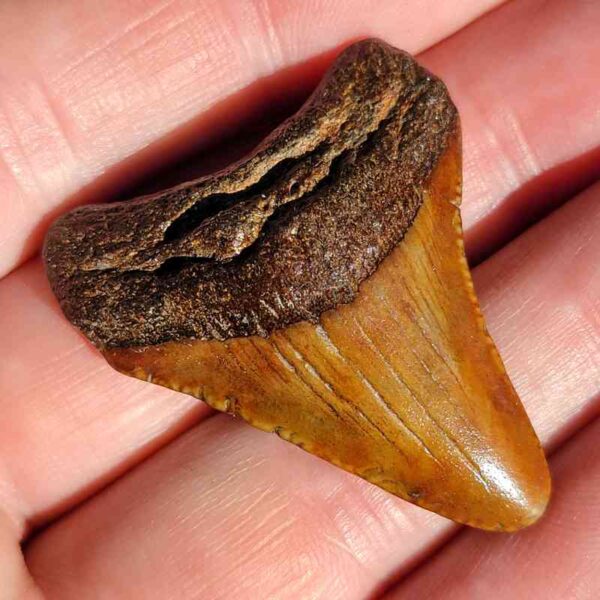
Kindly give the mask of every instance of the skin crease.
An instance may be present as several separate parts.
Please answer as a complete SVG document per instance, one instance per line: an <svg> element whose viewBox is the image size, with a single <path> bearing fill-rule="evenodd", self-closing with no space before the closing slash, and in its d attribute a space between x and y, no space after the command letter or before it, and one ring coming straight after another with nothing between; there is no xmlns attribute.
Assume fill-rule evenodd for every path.
<svg viewBox="0 0 600 600"><path fill-rule="evenodd" d="M29 565L48 596L62 598L86 588L106 597L125 597L144 582L158 597L245 597L271 589L282 597L363 597L389 576L419 561L449 530L445 520L411 507L268 436L219 416L196 428L65 521L56 524L27 549ZM20 559L18 543L28 524L51 520L168 442L207 412L191 399L115 375L62 318L50 296L38 262L32 262L0 282L3 362L0 372L0 400L10 418L0 421L0 506L7 517L0 519L0 542L2 594L17 598L35 594ZM600 16L593 2L573 2L567 14L560 2L512 2L426 53L421 59L447 82L462 114L465 133L465 214L471 251L487 229L509 233L527 201L544 203L543 175L515 208L504 200L543 171L586 154L598 146L598 90L587 73L600 53L594 34ZM166 23L198 23L202 18L183 18L185 3L173 2L162 10L131 2L98 18L89 7L64 1L50 19L38 2L3 5L5 60L11 60L10 76L27 82L36 70L22 62L24 44L38 44L45 61L69 60L70 38L60 30L64 19L90 43L108 49L89 55L86 67L73 68L58 93L87 88L81 78L91 78L88 100L72 98L74 115L90 119L75 128L63 119L65 134L81 163L60 152L61 135L31 91L26 112L14 97L28 85L8 86L12 94L2 102L3 170L0 179L4 205L0 252L7 269L22 252L28 236L50 208L64 203L87 182L96 182L81 198L88 199L122 184L116 174L99 184L98 177L106 168L161 136L220 98L217 92L206 104L193 95L194 81L180 91L182 111L163 100L162 111L152 104L143 123L124 133L133 107L118 112L120 82L109 95L114 54L131 58L122 68L133 76L147 63L157 65L156 78L147 73L144 81L161 89L158 62L137 60L131 46L141 45L173 67L194 53L185 45L174 59L172 43L156 34ZM556 445L597 414L600 367L594 357L599 345L597 241L599 191L596 187L485 264L475 279L492 332L541 438ZM451 18L429 38L417 36L431 26L430 14L396 1L387 10L344 10L341 25L333 3L316 3L300 15L282 2L281 15L271 20L274 38L284 40L291 61L323 51L356 34L379 35L414 52L454 29L461 12L465 22L489 6L469 2L464 13L453 8ZM553 92L528 84L543 65L568 67L568 76L552 78ZM570 164L562 175L567 191L594 177L586 161ZM98 540L98 554L89 553L90 512L107 523ZM598 553L574 536L569 556L579 564ZM23 160L7 124L28 137L26 147L37 152ZM260 61L267 47L250 35L244 52ZM574 500L573 510L594 525L594 505ZM307 38L311 22L325 28L335 18L335 39L321 32ZM582 589L598 590L593 569L582 572ZM124 35L114 34L146 15L159 13ZM29 115L48 126L33 130L17 119ZM198 3L213 16L209 28L230 18ZM213 65L214 58L199 54L189 64ZM221 95L244 86L224 81ZM194 132L211 135L206 122ZM184 146L190 143L190 133L177 137ZM515 136L515 123L523 123L522 137ZM410 13L412 28L399 17ZM197 499L200 492L210 495L204 504ZM97 106L97 97L106 97L107 106ZM525 158L530 154L538 158L537 167ZM293 468L295 478L281 489ZM239 506L244 489L251 497ZM250 81L263 71L247 73Z"/></svg>

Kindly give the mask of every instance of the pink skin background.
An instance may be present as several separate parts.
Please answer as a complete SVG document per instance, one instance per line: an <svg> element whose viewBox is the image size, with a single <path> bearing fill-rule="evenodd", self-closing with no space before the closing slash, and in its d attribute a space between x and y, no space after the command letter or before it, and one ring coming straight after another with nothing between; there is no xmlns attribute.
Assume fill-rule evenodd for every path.
<svg viewBox="0 0 600 600"><path fill-rule="evenodd" d="M378 598L586 599L600 597L600 186L600 168L600 2L593 0L436 1L432 0L6 0L0 3L0 536L0 598L349 599ZM465 183L463 206L467 246L485 315L513 381L551 458L555 494L546 517L532 529L511 536L470 531L404 502L269 435L211 411L192 398L121 376L112 370L63 317L47 286L38 252L50 218L77 204L113 198L169 162L227 139L226 150L235 155L236 136L256 115L276 109L294 89L309 88L341 46L364 36L377 36L413 53L446 82L463 118Z"/></svg>

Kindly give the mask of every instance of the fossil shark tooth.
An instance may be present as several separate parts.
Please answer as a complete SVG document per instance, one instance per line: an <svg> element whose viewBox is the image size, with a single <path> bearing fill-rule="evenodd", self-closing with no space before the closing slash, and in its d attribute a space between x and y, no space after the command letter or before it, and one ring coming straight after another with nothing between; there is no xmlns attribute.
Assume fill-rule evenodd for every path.
<svg viewBox="0 0 600 600"><path fill-rule="evenodd" d="M376 40L365 40L344 50L302 109L273 132L250 156L220 172L160 193L123 202L78 208L55 221L46 238L45 257L49 280L66 316L102 351L109 363L121 372L199 397L216 409L237 415L419 506L475 527L511 531L531 524L545 511L551 484L543 451L483 323L464 254L460 217L461 157L459 117L443 83L404 53Z"/></svg>

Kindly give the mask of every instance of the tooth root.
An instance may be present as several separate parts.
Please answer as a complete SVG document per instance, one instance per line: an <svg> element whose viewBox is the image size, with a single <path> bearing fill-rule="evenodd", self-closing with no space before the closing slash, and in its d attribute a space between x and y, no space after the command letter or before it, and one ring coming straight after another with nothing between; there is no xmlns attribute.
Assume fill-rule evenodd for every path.
<svg viewBox="0 0 600 600"><path fill-rule="evenodd" d="M105 351L108 361L122 372L198 396L219 410L235 413L256 427L267 430L411 502L462 523L486 529L512 531L533 523L543 512L549 498L550 480L543 452L482 320L464 255L458 206L460 195L460 149L457 134L434 171L416 219L403 240L361 286L355 301L322 314L319 325L301 322L265 337L234 338L227 341L196 341Z"/></svg>

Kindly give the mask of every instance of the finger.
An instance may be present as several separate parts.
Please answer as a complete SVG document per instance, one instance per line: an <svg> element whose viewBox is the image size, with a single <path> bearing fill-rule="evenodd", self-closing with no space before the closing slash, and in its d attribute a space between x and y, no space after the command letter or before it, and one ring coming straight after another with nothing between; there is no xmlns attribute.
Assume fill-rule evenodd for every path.
<svg viewBox="0 0 600 600"><path fill-rule="evenodd" d="M11 412L10 428L19 432L19 436L7 436L0 449L18 479L23 518L39 523L76 502L85 494L90 493L189 425L189 414L199 410L193 401L120 377L105 366L99 356L84 345L59 313L44 282L41 267L28 266L0 283L0 297L5 308L0 314L0 327L9 333L0 340L0 350L12 360L0 366L0 406ZM499 28L495 20L513 6L507 6L471 26L480 32L476 35L470 34L470 28L457 35L452 42L464 35L476 38L469 52L464 48L460 51L472 56L477 53L477 39L495 38L497 45L487 50L494 55L500 53L505 44L513 39L510 26ZM551 26L547 38L530 36L531 46L521 46L522 54L535 53L542 56L541 46L546 50L545 61L549 61L556 53L561 36ZM506 80L519 61L512 61L487 76L489 82ZM574 68L575 83L567 79L563 81L562 96L566 97L581 83ZM520 92L539 104L544 96L540 87L533 90L521 88ZM523 61L522 79L531 79L537 72L537 66ZM465 117L465 136L467 140L478 135L477 123L469 130L469 119ZM465 176L467 180L477 178L475 163L467 161ZM462 69L464 57L461 53L454 61L448 57L448 70L454 65ZM54 478L39 483L37 472L55 472ZM462 102L460 87L457 83L455 98L468 112L469 102ZM586 37L586 29L583 25L569 30L577 31L578 41ZM494 102L504 104L504 90L499 86ZM60 386L53 384L58 364L62 371ZM583 23L589 16L584 8L578 8ZM466 195L464 205L466 211L474 199ZM595 36L588 35L587 44L591 49ZM566 56L571 50L568 45L561 49ZM526 11L521 18L531 21L531 17Z"/></svg>
<svg viewBox="0 0 600 600"><path fill-rule="evenodd" d="M463 219L469 227L468 238L471 260L476 263L559 204L593 183L600 175L600 121L597 117L600 93L590 74L596 72L600 59L600 3L574 0L566 11L564 2L527 0L510 3L426 53L423 60L433 71L441 75L456 99L464 130L464 154L465 168Z"/></svg>
<svg viewBox="0 0 600 600"><path fill-rule="evenodd" d="M510 376L517 389L524 389L531 399L528 410L538 433L550 449L556 447L584 423L594 416L598 407L600 378L600 240L596 229L600 223L600 181L553 214L530 233L523 235L483 264L476 271L476 288L482 290L481 300L486 319L491 323L493 337L501 349L503 358L511 367ZM514 295L522 299L506 307L504 301Z"/></svg>
<svg viewBox="0 0 600 600"><path fill-rule="evenodd" d="M597 597L600 592L600 547L596 533L600 527L600 450L597 443L600 435L600 419L597 419L553 458L554 498L544 520L534 528L514 536L488 536L472 531L465 531L441 553L417 571L389 595L390 599L400 600L425 597L432 600L445 598L462 599L492 597L496 600L519 598L542 598L546 600Z"/></svg>
<svg viewBox="0 0 600 600"><path fill-rule="evenodd" d="M225 122L238 120L258 102L274 101L292 82L296 86L313 71L323 68L323 59L274 80L263 80L250 89L248 85L286 67L300 64L357 36L378 35L398 42L414 52L434 43L500 2L496 0L464 0L458 8L429 1L317 0L310 2L256 0L148 1L123 2L115 0L93 1L68 0L58 3L30 0L4 4L0 10L0 71L4 76L0 101L0 192L3 198L3 217L0 227L0 277L36 251L49 218L75 203L106 197L138 174L194 145L202 145ZM141 151L131 162L124 160Z"/></svg>
<svg viewBox="0 0 600 600"><path fill-rule="evenodd" d="M3 332L0 344L4 358L0 373L0 404L7 418L0 419L0 453L4 468L0 470L0 481L9 481L12 491L10 503L0 495L0 506L10 504L11 513L35 517L34 522L45 520L70 506L117 477L129 467L186 429L209 412L209 408L196 399L116 374L64 318L52 296L40 263L30 263L4 280L0 288L0 312ZM51 473L52 477L39 478L41 473Z"/></svg>
<svg viewBox="0 0 600 600"><path fill-rule="evenodd" d="M130 595L143 583L159 597L165 588L177 595L196 594L202 597L258 597L276 593L284 597L324 597L365 598L398 569L402 570L441 541L454 526L311 457L274 437L220 416L204 422L76 511L44 531L29 547L28 563L45 593L63 598L75 597L78 589L93 589L100 595ZM557 438L599 407L594 398L600 390L600 238L595 234L600 223L600 184L535 227L476 271L476 280L492 335L496 335L510 374L545 443ZM92 535L99 535L92 548L89 543ZM134 549L145 548L143 556Z"/></svg>

